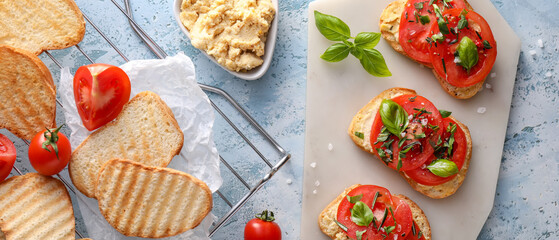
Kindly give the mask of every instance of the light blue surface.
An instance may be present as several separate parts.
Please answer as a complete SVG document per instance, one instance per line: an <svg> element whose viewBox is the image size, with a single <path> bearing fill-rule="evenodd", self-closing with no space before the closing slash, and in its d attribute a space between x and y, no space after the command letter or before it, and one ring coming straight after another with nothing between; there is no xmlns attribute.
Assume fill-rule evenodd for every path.
<svg viewBox="0 0 559 240"><path fill-rule="evenodd" d="M559 59L559 2L546 0L492 0L499 11L521 39L522 46L494 207L478 239L559 239L558 183L559 179L559 141L555 136L559 131L559 89L555 68ZM236 79L209 60L189 43L178 27L172 15L172 0L131 1L135 17L144 30L171 55L181 51L191 57L196 67L197 78L199 82L222 88L234 97L279 143L292 154L292 158L233 218L228 224L217 233L214 239L242 239L243 226L256 212L266 209L274 211L278 222L282 227L284 239L298 239L300 231L305 115L307 24L307 12L308 0L279 1L279 18L278 36L272 64L267 74L259 80L247 81ZM87 16L100 27L129 59L155 58L131 30L123 14L108 0L97 1L77 0L78 5ZM265 174L260 163L253 163L256 157L234 132L230 131L224 121L218 119L215 134L219 150L249 181L252 185ZM87 23L87 33L80 46L94 61L121 65L125 61L107 44L91 26ZM72 73L80 65L89 63L76 48L50 52L65 65L73 66ZM226 182L221 190L235 201L241 197L246 189L224 170ZM26 170L31 169L26 163L26 151L22 141L15 141L20 150L17 164ZM56 82L59 76L59 68L43 53L41 57L53 73ZM214 212L222 215L228 207L218 203ZM82 223L78 223L78 230L86 232ZM543 43L543 49L537 45L540 39ZM62 122L59 111L58 123Z"/></svg>

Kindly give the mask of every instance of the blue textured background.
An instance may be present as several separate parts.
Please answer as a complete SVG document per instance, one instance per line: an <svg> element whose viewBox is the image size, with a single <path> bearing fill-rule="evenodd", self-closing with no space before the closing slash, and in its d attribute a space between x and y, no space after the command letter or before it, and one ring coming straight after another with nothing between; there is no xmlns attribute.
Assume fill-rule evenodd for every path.
<svg viewBox="0 0 559 240"><path fill-rule="evenodd" d="M559 3L555 0L492 0L492 2L521 39L522 43L518 69L494 207L478 239L559 239L558 177L559 143L556 136L559 131L559 110L557 100L559 95L556 72L559 47ZM272 64L267 74L259 80L247 81L236 79L214 64L192 46L179 29L172 14L173 0L150 0L146 1L132 1L132 8L137 21L170 55L181 51L191 57L196 67L197 78L199 82L219 87L227 91L285 148L292 154L292 158L232 219L228 224L217 233L214 239L242 239L243 226L256 212L266 209L274 211L283 232L284 239L298 239L300 230L305 114L307 23L307 12L308 0L280 0L278 36ZM130 59L155 58L129 27L123 14L108 0L95 1L77 0L78 6L115 44ZM223 120L217 118L215 136L219 151L253 185L268 171L246 144L227 125ZM87 33L80 47L97 62L120 64L125 62L88 23ZM72 66L72 73L81 65L89 63L76 48L50 52L65 66ZM226 171L222 171L226 180L222 190L231 201L237 201L247 190ZM17 166L27 171L32 170L27 163L27 149L22 142L4 131L15 142L19 151ZM42 53L41 57L51 70L56 82L59 76L59 69L49 57ZM271 154L270 160L277 159L261 139L255 137L255 143L264 145L263 152ZM228 210L226 204L217 202L214 212L219 215ZM78 229L85 233L84 223L78 222ZM251 137L257 136L248 128L243 128ZM64 119L59 111L57 122L61 123ZM543 49L537 45L540 39L543 43Z"/></svg>

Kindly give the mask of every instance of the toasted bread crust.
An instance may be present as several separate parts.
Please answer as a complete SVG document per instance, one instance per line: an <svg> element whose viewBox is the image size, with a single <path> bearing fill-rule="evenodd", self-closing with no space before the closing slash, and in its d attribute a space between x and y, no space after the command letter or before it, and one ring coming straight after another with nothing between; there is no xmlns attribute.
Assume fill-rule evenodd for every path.
<svg viewBox="0 0 559 240"><path fill-rule="evenodd" d="M347 188L323 209L318 218L318 224L321 231L329 237L334 240L348 240L350 239L347 235L335 222L338 207L343 198L352 190L357 187L361 186L361 184L356 184ZM417 204L407 197L403 195L399 194L394 196L396 196L404 200L409 205L412 212L412 216L417 225L419 226L426 240L431 240L431 232L430 225L428 221L426 216L423 211Z"/></svg>
<svg viewBox="0 0 559 240"><path fill-rule="evenodd" d="M173 236L198 226L211 210L213 204L211 191L204 182L184 172L168 168L149 166L125 159L112 159L104 164L99 172L96 184L96 193L101 213L114 228L126 236L134 236L146 238L159 238Z"/></svg>
<svg viewBox="0 0 559 240"><path fill-rule="evenodd" d="M432 64L428 62L420 62L410 57L403 49L399 42L399 28L401 16L407 2L407 0L397 0L390 3L383 11L380 17L379 26L382 36L394 50L416 62L424 65L429 68L433 68ZM478 83L468 87L457 87L452 85L442 76L441 76L433 69L433 73L440 84L443 90L453 97L459 99L467 99L473 97L482 88L484 81ZM470 4L465 0L464 1L468 10L473 10Z"/></svg>
<svg viewBox="0 0 559 240"><path fill-rule="evenodd" d="M390 99L397 96L407 94L417 94L414 90L402 88L392 88L384 91L375 97L358 112L353 118L350 124L348 131L349 136L358 147L367 152L373 154L373 151L368 140L371 129L366 127L372 126L372 121L368 124L364 124L367 120L374 119L379 108L380 104L383 99ZM455 193L464 181L467 172L469 168L472 150L472 139L468 128L463 124L451 116L464 131L466 137L467 147L465 162L456 177L446 183L434 186L429 186L420 184L410 178L403 172L398 173L417 191L431 198L438 199L447 197ZM365 136L363 140L355 135L355 132L362 132Z"/></svg>
<svg viewBox="0 0 559 240"><path fill-rule="evenodd" d="M50 71L38 57L30 52L5 45L0 45L0 100L0 128L5 128L19 137L23 139L30 140L40 131L45 129L45 127L52 128L56 126L55 120L56 116L56 95L55 86Z"/></svg>

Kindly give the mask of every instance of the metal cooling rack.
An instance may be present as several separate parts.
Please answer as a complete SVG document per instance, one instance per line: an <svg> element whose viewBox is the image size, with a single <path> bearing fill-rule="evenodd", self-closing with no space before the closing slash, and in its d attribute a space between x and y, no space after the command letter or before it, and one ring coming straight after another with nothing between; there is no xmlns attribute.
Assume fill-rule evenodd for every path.
<svg viewBox="0 0 559 240"><path fill-rule="evenodd" d="M229 162L220 155L220 162L245 186L248 192L238 201L234 205L223 193L218 190L214 193L214 204L217 199L215 194L229 206L227 213L220 217L218 221L213 224L209 232L209 237L211 237L234 216L247 201L263 187L272 177L291 157L289 153L274 140L226 91L215 87L203 84L198 84L205 92L214 94L225 100L233 109L247 121L249 126L257 132L267 143L271 145L278 155L278 159L274 160L270 160L247 136L238 125L233 122L227 113L225 113L210 97L210 103L215 110L259 157L269 169L267 173L252 187ZM112 2L128 20L131 27L158 58L165 58L167 55L155 41L137 24L132 15L128 0L124 0L125 6L124 8L114 0ZM122 52L92 20L83 12L82 12L85 19L118 54L128 63L129 60ZM72 193L76 196L76 191L71 183L58 173L56 177L61 180ZM73 46L91 63L94 63L93 59L78 45ZM49 51L44 52L61 70L63 66ZM23 175L23 172L14 165L14 169L19 175ZM76 233L80 238L84 238L84 236L76 227ZM64 108L61 102L57 98L57 103L60 107ZM28 145L31 143L26 140L22 140ZM77 197L78 201L82 199Z"/></svg>

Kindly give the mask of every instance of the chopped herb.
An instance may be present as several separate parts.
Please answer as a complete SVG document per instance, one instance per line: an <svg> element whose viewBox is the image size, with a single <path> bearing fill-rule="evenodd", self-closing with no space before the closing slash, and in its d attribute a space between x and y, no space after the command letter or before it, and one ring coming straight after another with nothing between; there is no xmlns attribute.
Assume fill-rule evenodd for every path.
<svg viewBox="0 0 559 240"><path fill-rule="evenodd" d="M451 45L456 43L459 41L457 39L454 39L448 43L451 44Z"/></svg>
<svg viewBox="0 0 559 240"><path fill-rule="evenodd" d="M388 132L385 126L383 126L380 133L379 134L375 143L373 144L375 145L381 142L385 142L388 138L390 136L390 132Z"/></svg>
<svg viewBox="0 0 559 240"><path fill-rule="evenodd" d="M429 3L429 5L432 5L435 0L430 0Z"/></svg>
<svg viewBox="0 0 559 240"><path fill-rule="evenodd" d="M382 195L379 194L381 193L377 191L374 196L373 202L372 203L371 208L374 208L375 205L378 197Z"/></svg>
<svg viewBox="0 0 559 240"><path fill-rule="evenodd" d="M424 9L423 8L423 4L425 3L421 2L416 3L414 5L415 9L420 10Z"/></svg>
<svg viewBox="0 0 559 240"><path fill-rule="evenodd" d="M429 10L426 11L430 14L431 14L433 13Z"/></svg>
<svg viewBox="0 0 559 240"><path fill-rule="evenodd" d="M382 148L386 148L390 149L392 145L392 144L394 141L394 139L390 139L389 141L384 142L381 146Z"/></svg>
<svg viewBox="0 0 559 240"><path fill-rule="evenodd" d="M468 12L465 8L461 13L460 15L460 19L457 25L458 29L460 30L464 28L468 27L468 21L465 16L465 15L469 13Z"/></svg>
<svg viewBox="0 0 559 240"><path fill-rule="evenodd" d="M411 43L413 41L410 39L409 38L408 43Z"/></svg>
<svg viewBox="0 0 559 240"><path fill-rule="evenodd" d="M486 40L484 40L483 43L484 48L487 49L491 49L492 47L488 41Z"/></svg>
<svg viewBox="0 0 559 240"><path fill-rule="evenodd" d="M401 148L403 144L406 140L409 140L407 138L403 138L401 139L400 139L398 144L398 148Z"/></svg>
<svg viewBox="0 0 559 240"><path fill-rule="evenodd" d="M433 42L434 42L432 38L428 37L425 39L427 43L428 42L431 46Z"/></svg>
<svg viewBox="0 0 559 240"><path fill-rule="evenodd" d="M403 164L402 163L402 158L403 158L401 154L399 154L398 159L397 168L398 172L401 168ZM405 155L404 156L405 158Z"/></svg>
<svg viewBox="0 0 559 240"><path fill-rule="evenodd" d="M348 201L353 204L354 204L361 200L363 196L363 194L358 194L360 195L352 196L346 196Z"/></svg>
<svg viewBox="0 0 559 240"><path fill-rule="evenodd" d="M479 32L477 31L475 31L476 34L481 41L482 39L482 38Z"/></svg>
<svg viewBox="0 0 559 240"><path fill-rule="evenodd" d="M431 114L433 113L426 110L425 109L423 106L421 109L417 108L414 108L412 109L419 112L414 113L414 118L418 118L423 114Z"/></svg>
<svg viewBox="0 0 559 240"><path fill-rule="evenodd" d="M422 144L418 141L414 141L414 142L407 144L409 145L404 146L400 152L400 153L404 153L405 154L411 150L415 145L420 145Z"/></svg>
<svg viewBox="0 0 559 240"><path fill-rule="evenodd" d="M356 234L357 240L362 240L362 235L368 230L364 230L362 231L356 231Z"/></svg>
<svg viewBox="0 0 559 240"><path fill-rule="evenodd" d="M421 239L422 233L422 231L419 231L418 235L418 239Z"/></svg>
<svg viewBox="0 0 559 240"><path fill-rule="evenodd" d="M347 232L348 230L348 228L346 226L339 222L335 219L333 219L336 224L344 231Z"/></svg>
<svg viewBox="0 0 559 240"><path fill-rule="evenodd" d="M422 134L416 135L414 133L414 138L417 139L421 139L426 137L425 133L420 133Z"/></svg>
<svg viewBox="0 0 559 240"><path fill-rule="evenodd" d="M439 43L441 43L445 40L445 36L441 33L440 32L431 36L431 39Z"/></svg>
<svg viewBox="0 0 559 240"><path fill-rule="evenodd" d="M410 97L409 100L410 102L414 102L416 100L417 96L417 95L413 97Z"/></svg>
<svg viewBox="0 0 559 240"><path fill-rule="evenodd" d="M387 226L385 227L384 228L384 229L387 235L389 235L395 228L395 226Z"/></svg>
<svg viewBox="0 0 559 240"><path fill-rule="evenodd" d="M408 12L405 12L405 19L408 20Z"/></svg>
<svg viewBox="0 0 559 240"><path fill-rule="evenodd" d="M430 23L430 19L428 15L420 15L419 19L422 25L424 25L428 23Z"/></svg>
<svg viewBox="0 0 559 240"><path fill-rule="evenodd" d="M388 213L388 209L386 207L384 213L384 214L380 224L377 229L378 232L384 223L387 217Z"/></svg>
<svg viewBox="0 0 559 240"><path fill-rule="evenodd" d="M412 224L412 228L411 228L413 236L417 235L416 234L415 224L416 223Z"/></svg>
<svg viewBox="0 0 559 240"><path fill-rule="evenodd" d="M452 112L440 109L439 108L439 113L440 113L442 118L446 118L450 116Z"/></svg>
<svg viewBox="0 0 559 240"><path fill-rule="evenodd" d="M360 132L355 132L354 135L361 139L364 139L364 133Z"/></svg>
<svg viewBox="0 0 559 240"><path fill-rule="evenodd" d="M439 126L437 125L433 125L429 124L429 129L430 127L433 131L437 131L439 128Z"/></svg>
<svg viewBox="0 0 559 240"><path fill-rule="evenodd" d="M445 74L447 74L446 66L445 63L444 58L440 59L442 60L442 63Z"/></svg>
<svg viewBox="0 0 559 240"><path fill-rule="evenodd" d="M415 11L414 10L415 22L418 23L419 21L419 14Z"/></svg>

